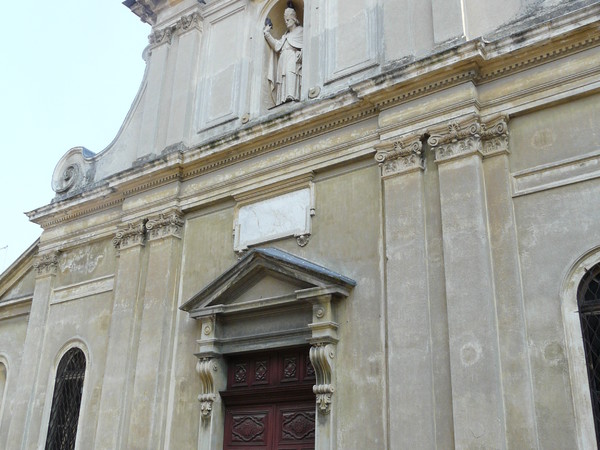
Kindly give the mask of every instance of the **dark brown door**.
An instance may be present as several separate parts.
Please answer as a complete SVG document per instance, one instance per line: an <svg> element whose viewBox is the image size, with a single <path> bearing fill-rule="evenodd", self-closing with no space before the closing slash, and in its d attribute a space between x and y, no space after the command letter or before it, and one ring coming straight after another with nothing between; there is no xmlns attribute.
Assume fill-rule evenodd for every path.
<svg viewBox="0 0 600 450"><path fill-rule="evenodd" d="M314 382L314 372L308 358L308 347L268 353L260 353L241 355L229 359L228 390L221 392L226 405L224 448L228 450L313 450L315 435L315 401L312 389Z"/></svg>

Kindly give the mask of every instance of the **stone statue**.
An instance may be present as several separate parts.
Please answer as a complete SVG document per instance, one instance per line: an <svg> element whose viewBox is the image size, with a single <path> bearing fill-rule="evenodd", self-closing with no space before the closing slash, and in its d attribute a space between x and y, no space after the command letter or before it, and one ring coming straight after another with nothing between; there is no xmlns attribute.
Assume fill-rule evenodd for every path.
<svg viewBox="0 0 600 450"><path fill-rule="evenodd" d="M263 32L266 40L273 51L270 52L267 78L271 88L271 94L276 106L289 101L298 101L300 97L302 63L303 29L297 17L291 0L284 12L284 20L288 31L278 40L271 35L272 22L267 18Z"/></svg>

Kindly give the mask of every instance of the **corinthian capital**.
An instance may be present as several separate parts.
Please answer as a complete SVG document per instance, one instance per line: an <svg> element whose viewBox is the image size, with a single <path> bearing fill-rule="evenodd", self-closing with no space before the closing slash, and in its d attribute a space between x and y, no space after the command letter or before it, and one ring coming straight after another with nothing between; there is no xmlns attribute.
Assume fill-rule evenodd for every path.
<svg viewBox="0 0 600 450"><path fill-rule="evenodd" d="M482 152L484 157L507 153L509 152L508 123L508 117L504 115L500 115L489 120L482 124L482 130L481 134L482 140Z"/></svg>
<svg viewBox="0 0 600 450"><path fill-rule="evenodd" d="M148 233L148 238L151 240L158 239L170 236L181 237L181 232L184 223L183 218L183 214L177 208L166 212L162 213L148 219L145 226Z"/></svg>
<svg viewBox="0 0 600 450"><path fill-rule="evenodd" d="M43 254L39 254L33 264L37 276L55 275L57 273L59 258L59 251L51 251Z"/></svg>
<svg viewBox="0 0 600 450"><path fill-rule="evenodd" d="M428 144L435 150L435 156L436 162L441 162L478 153L481 154L482 149L481 138L481 124L478 116L474 115L469 116L453 121L442 127L432 129L431 134L428 140Z"/></svg>
<svg viewBox="0 0 600 450"><path fill-rule="evenodd" d="M456 121L453 121L442 127L432 130L428 143L436 152L436 162L442 162L477 153L485 157L492 156L508 152L508 117L504 115L498 115L483 122L478 115L471 115Z"/></svg>
<svg viewBox="0 0 600 450"><path fill-rule="evenodd" d="M376 146L377 151L375 157L381 168L381 173L382 177L386 177L424 169L424 163L422 155L422 143L418 135L410 135L395 141L385 142Z"/></svg>
<svg viewBox="0 0 600 450"><path fill-rule="evenodd" d="M146 229L146 221L142 220L139 220L134 222L129 223L118 230L112 242L115 247L120 250L138 245L144 245Z"/></svg>

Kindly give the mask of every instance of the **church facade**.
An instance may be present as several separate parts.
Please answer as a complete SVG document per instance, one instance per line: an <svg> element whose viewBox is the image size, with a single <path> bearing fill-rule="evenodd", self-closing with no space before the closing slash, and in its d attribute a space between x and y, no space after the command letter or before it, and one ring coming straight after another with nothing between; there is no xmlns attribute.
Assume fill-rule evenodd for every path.
<svg viewBox="0 0 600 450"><path fill-rule="evenodd" d="M78 146L65 153L51 176L55 199L27 215L43 229L40 239L0 276L0 448L21 449L445 449L596 448L600 433L600 189L600 1L476 0L125 0L124 5L151 27L142 85L115 140L98 154Z"/></svg>

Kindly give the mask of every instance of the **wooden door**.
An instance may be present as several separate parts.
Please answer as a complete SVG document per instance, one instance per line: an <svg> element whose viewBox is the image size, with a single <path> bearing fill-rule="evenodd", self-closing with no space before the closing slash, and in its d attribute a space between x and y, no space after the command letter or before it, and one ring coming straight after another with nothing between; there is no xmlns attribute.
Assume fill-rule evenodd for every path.
<svg viewBox="0 0 600 450"><path fill-rule="evenodd" d="M315 437L315 401L312 389L314 382L314 371L308 359L308 348L302 348L276 352L268 354L262 353L242 355L229 359L228 389L221 393L226 405L224 448L228 450L313 450Z"/></svg>

